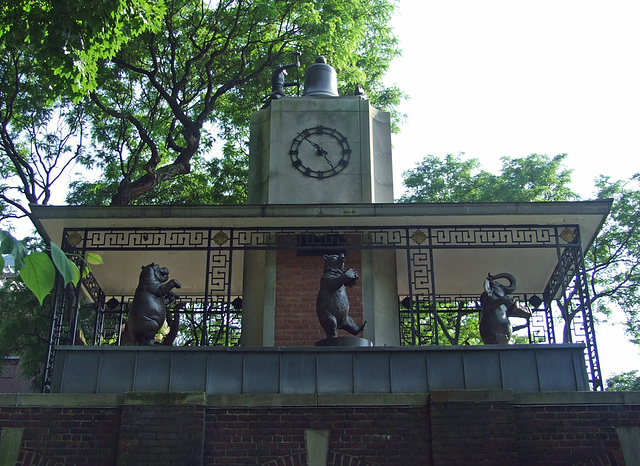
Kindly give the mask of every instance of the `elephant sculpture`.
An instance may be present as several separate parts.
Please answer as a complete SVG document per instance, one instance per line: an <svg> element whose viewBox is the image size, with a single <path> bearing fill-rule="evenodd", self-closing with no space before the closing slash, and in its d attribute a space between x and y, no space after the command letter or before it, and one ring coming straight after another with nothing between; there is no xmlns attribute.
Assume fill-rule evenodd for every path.
<svg viewBox="0 0 640 466"><path fill-rule="evenodd" d="M517 287L517 281L515 277L507 272L495 275L488 274L484 282L484 291L480 297L481 309L479 327L481 337L484 344L508 344L512 334L512 328L510 324L509 317L520 317L528 319L531 317L531 311L527 308L520 305L510 297L508 295L513 293ZM498 281L500 279L505 279L510 283L506 285Z"/></svg>

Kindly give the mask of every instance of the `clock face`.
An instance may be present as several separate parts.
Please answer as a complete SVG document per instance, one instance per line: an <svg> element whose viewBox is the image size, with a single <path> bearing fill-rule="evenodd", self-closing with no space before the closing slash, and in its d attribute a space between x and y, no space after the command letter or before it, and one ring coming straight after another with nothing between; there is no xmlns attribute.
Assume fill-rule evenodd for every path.
<svg viewBox="0 0 640 466"><path fill-rule="evenodd" d="M294 167L304 175L312 178L323 179L338 174L348 165L351 154L351 150L346 137L335 129L320 126L316 126L301 131L293 140L290 150L290 156Z"/></svg>

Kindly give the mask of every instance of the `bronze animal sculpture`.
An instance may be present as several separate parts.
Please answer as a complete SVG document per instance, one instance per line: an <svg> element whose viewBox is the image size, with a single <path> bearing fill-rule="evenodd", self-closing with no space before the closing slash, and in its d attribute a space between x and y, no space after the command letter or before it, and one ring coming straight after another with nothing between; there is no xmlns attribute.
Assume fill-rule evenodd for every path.
<svg viewBox="0 0 640 466"><path fill-rule="evenodd" d="M517 281L515 277L507 272L495 275L488 274L484 282L484 291L480 297L481 309L479 327L481 337L484 344L507 344L511 338L512 334L512 328L510 324L509 317L522 317L528 319L531 317L531 311L527 308L518 304L518 303L508 296L516 290L517 286ZM509 281L508 285L502 284L497 280L505 278Z"/></svg>
<svg viewBox="0 0 640 466"><path fill-rule="evenodd" d="M286 97L286 95L284 91L285 87L292 87L301 85L300 84L298 79L292 82L286 82L287 70L293 68L299 69L300 65L299 59L300 55L298 51L296 54L296 62L286 65L278 65L273 72L271 81L272 85L272 92L262 99L263 105L262 109L267 108L270 104L271 100L274 100Z"/></svg>
<svg viewBox="0 0 640 466"><path fill-rule="evenodd" d="M345 262L344 254L332 255L324 254L324 267L316 302L316 310L319 321L327 335L327 339L338 338L337 330L342 329L356 336L365 328L366 321L358 327L349 315L349 303L345 286L352 287L357 283L359 277L355 269L351 268L346 271L343 270Z"/></svg>
<svg viewBox="0 0 640 466"><path fill-rule="evenodd" d="M165 267L161 267L157 264L153 263L142 267L139 280L129 312L125 330L129 341L136 345L154 345L156 335L164 323L166 318L167 305L176 300L176 295L170 291L174 288L181 288L181 284L175 279L169 280L169 270ZM174 316L174 323L178 317Z"/></svg>

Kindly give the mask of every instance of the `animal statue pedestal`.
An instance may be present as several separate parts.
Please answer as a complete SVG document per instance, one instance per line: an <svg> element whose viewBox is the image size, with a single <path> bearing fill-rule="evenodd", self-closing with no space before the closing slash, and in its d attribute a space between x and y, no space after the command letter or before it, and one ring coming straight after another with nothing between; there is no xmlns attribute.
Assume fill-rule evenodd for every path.
<svg viewBox="0 0 640 466"><path fill-rule="evenodd" d="M374 343L367 339L358 337L347 337L343 337L329 338L316 342L314 346L331 347L372 347Z"/></svg>

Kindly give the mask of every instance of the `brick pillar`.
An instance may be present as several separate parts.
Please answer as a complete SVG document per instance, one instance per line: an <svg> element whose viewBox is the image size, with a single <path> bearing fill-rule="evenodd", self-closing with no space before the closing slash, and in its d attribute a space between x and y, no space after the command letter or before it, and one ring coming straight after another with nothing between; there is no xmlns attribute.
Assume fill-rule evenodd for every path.
<svg viewBox="0 0 640 466"><path fill-rule="evenodd" d="M150 465L173 465L194 466L203 464L204 450L206 393L126 393L122 409L117 461L118 466L133 465L139 466Z"/></svg>
<svg viewBox="0 0 640 466"><path fill-rule="evenodd" d="M433 466L472 464L493 465L517 465L519 461L517 448L518 443L513 402L513 393L508 390L461 390L459 391L431 391L430 396L430 406L433 460Z"/></svg>
<svg viewBox="0 0 640 466"><path fill-rule="evenodd" d="M277 254L276 284L275 337L275 346L313 346L317 341L325 339L326 335L318 320L316 312L316 300L324 265L324 260L322 256L298 256L295 250L279 250ZM347 289L350 307L349 314L359 326L363 322L362 295L362 282L367 278L362 276L361 263L361 255L359 250L349 250L346 256L345 269L355 268L360 275L359 283L352 287ZM339 329L339 336L351 336L348 332Z"/></svg>

